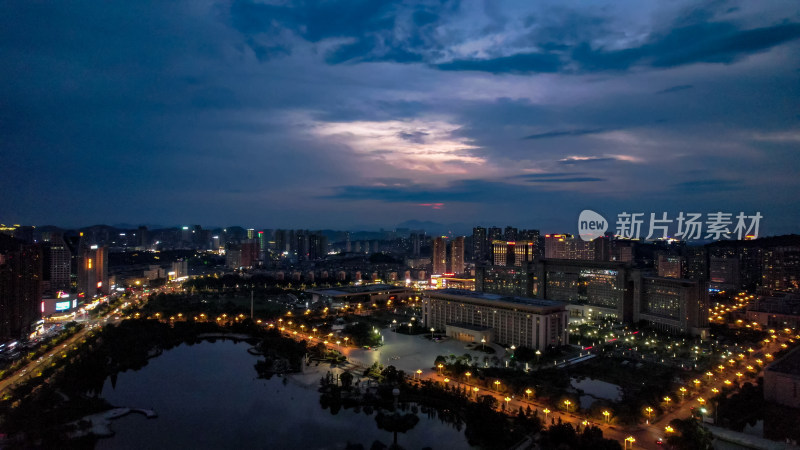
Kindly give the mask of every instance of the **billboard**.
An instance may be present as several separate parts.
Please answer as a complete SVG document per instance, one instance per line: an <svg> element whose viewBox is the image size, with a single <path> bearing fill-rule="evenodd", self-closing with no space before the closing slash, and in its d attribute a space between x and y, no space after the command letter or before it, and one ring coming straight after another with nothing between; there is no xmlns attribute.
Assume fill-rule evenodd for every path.
<svg viewBox="0 0 800 450"><path fill-rule="evenodd" d="M70 309L70 306L71 302L69 301L64 301L60 302L55 303L55 310L58 311L64 311Z"/></svg>

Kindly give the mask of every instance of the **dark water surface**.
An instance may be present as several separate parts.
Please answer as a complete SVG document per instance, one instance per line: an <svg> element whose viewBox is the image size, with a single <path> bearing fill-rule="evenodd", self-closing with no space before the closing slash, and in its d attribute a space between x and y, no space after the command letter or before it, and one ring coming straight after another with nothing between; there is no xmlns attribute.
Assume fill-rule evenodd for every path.
<svg viewBox="0 0 800 450"><path fill-rule="evenodd" d="M292 375L285 384L282 377L274 377L269 380L257 379L253 366L258 358L246 352L250 344L218 341L176 347L149 361L148 365L136 372L129 371L119 374L115 389L107 379L101 395L114 406L155 409L159 418L148 419L136 413L111 422L116 436L98 441L97 449L155 449L166 448L219 449L226 448L249 449L344 449L348 442L361 444L368 450L376 439L390 446L393 434L377 428L374 414L357 413L350 409L342 409L335 415L321 408L317 388L320 375ZM398 434L398 444L409 450L430 447L436 450L470 448L462 431L420 412L420 421L411 431Z"/></svg>

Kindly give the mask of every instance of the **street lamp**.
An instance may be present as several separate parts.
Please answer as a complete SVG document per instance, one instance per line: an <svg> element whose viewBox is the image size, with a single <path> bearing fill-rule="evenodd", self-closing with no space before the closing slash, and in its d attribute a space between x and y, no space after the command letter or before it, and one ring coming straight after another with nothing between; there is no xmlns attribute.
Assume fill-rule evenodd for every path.
<svg viewBox="0 0 800 450"><path fill-rule="evenodd" d="M421 377L422 371L423 370L419 369L416 372L416 373L418 377L418 379L422 380L421 379Z"/></svg>
<svg viewBox="0 0 800 450"><path fill-rule="evenodd" d="M433 327L430 328L431 334L431 339L434 339L434 336L435 328Z"/></svg>
<svg viewBox="0 0 800 450"><path fill-rule="evenodd" d="M610 412L606 410L605 409L602 413L605 417L608 424L609 422Z"/></svg>
<svg viewBox="0 0 800 450"><path fill-rule="evenodd" d="M665 432L667 433L671 433L675 431L674 430L671 426L667 425L665 428Z"/></svg>
<svg viewBox="0 0 800 450"><path fill-rule="evenodd" d="M496 389L499 393L499 387L501 383L499 380L496 380L494 383L496 387Z"/></svg>
<svg viewBox="0 0 800 450"><path fill-rule="evenodd" d="M547 408L546 407L543 411L545 414L545 423L547 420L547 416L551 411Z"/></svg>
<svg viewBox="0 0 800 450"><path fill-rule="evenodd" d="M645 408L646 413L647 411L648 419L648 423L651 416L652 411L653 413L653 408L648 406L648 407Z"/></svg>
<svg viewBox="0 0 800 450"><path fill-rule="evenodd" d="M683 401L686 391L687 393L687 389L685 387L681 387L679 390L681 393L681 398Z"/></svg>
<svg viewBox="0 0 800 450"><path fill-rule="evenodd" d="M570 405L573 403L569 400L564 400L564 403L568 412L570 412Z"/></svg>
<svg viewBox="0 0 800 450"><path fill-rule="evenodd" d="M534 392L529 388L525 390L526 395L528 399L530 399L530 395Z"/></svg>
<svg viewBox="0 0 800 450"><path fill-rule="evenodd" d="M467 382L469 382L469 379L471 375L471 371L470 373L469 371L465 373L465 375L467 378Z"/></svg>
<svg viewBox="0 0 800 450"><path fill-rule="evenodd" d="M634 441L635 443L635 438L634 438L631 436L630 436L625 439L625 448L629 448L627 446L628 442L630 443L630 447L632 450L633 446Z"/></svg>
<svg viewBox="0 0 800 450"><path fill-rule="evenodd" d="M479 388L478 387L474 387L473 390L475 394L476 399L477 399L477 395L479 391Z"/></svg>
<svg viewBox="0 0 800 450"><path fill-rule="evenodd" d="M485 337L482 337L481 339L482 347L482 351L485 351L485 344L486 340Z"/></svg>
<svg viewBox="0 0 800 450"><path fill-rule="evenodd" d="M540 350L537 350L535 353L537 357L537 364L539 363L539 359L541 354Z"/></svg>
<svg viewBox="0 0 800 450"><path fill-rule="evenodd" d="M510 397L505 397L504 400L506 403L506 411L509 411L509 407L508 406L511 399Z"/></svg>
<svg viewBox="0 0 800 450"><path fill-rule="evenodd" d="M444 368L443 364L439 363L437 366L438 369L440 374L442 374L443 366Z"/></svg>

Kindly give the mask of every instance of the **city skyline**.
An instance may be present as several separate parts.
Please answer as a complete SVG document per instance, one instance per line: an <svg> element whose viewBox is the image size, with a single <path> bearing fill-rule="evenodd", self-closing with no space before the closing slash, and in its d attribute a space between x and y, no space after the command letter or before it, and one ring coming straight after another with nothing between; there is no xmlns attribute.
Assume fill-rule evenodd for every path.
<svg viewBox="0 0 800 450"><path fill-rule="evenodd" d="M579 211L590 208L608 217L623 212L762 213L762 236L798 232L797 178L800 92L798 88L800 15L794 2L688 2L586 2L538 4L347 2L317 4L205 1L158 5L59 5L10 2L2 6L0 58L7 69L0 76L2 154L5 162L0 188L5 193L0 220L5 223L53 223L69 227L103 223L260 223L282 228L388 229L411 219L446 224L506 224L557 231L574 231Z"/></svg>

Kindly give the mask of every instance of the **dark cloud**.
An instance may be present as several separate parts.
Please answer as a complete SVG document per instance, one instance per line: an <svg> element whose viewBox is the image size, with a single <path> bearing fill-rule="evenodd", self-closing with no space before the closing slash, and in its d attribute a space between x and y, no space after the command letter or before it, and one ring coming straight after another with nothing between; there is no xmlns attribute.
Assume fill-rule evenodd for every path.
<svg viewBox="0 0 800 450"><path fill-rule="evenodd" d="M684 85L679 85L670 87L656 92L656 94L665 94L677 92L686 90L694 88L693 87L693 85L686 84Z"/></svg>
<svg viewBox="0 0 800 450"><path fill-rule="evenodd" d="M573 60L578 63L582 71L625 70L637 65L642 65L657 68L665 68L697 63L721 63L730 64L751 54L766 50L782 43L800 38L800 23L790 23L751 29L742 29L734 23L726 22L705 22L668 30L666 33L653 35L641 46L617 50L594 49L587 42L579 46L572 52Z"/></svg>
<svg viewBox="0 0 800 450"><path fill-rule="evenodd" d="M543 53L520 53L514 55L489 59L462 59L436 65L435 67L441 70L456 71L476 71L487 72L496 74L509 73L515 74L548 73L558 72L562 67L559 56L555 54Z"/></svg>
<svg viewBox="0 0 800 450"><path fill-rule="evenodd" d="M601 128L589 128L587 129L561 130L557 130L530 135L523 138L528 140L543 139L574 136L582 136L603 133L613 130Z"/></svg>
<svg viewBox="0 0 800 450"><path fill-rule="evenodd" d="M618 159L611 157L594 156L592 157L574 157L574 156L558 160L558 164L570 165L581 164L581 165L585 164L604 163L609 162L618 161Z"/></svg>
<svg viewBox="0 0 800 450"><path fill-rule="evenodd" d="M429 133L418 131L413 132L402 132L398 133L398 136L407 141L414 143L421 144L425 144L425 139L429 134Z"/></svg>
<svg viewBox="0 0 800 450"><path fill-rule="evenodd" d="M535 180L528 180L529 182L534 183L575 183L592 182L607 181L603 178L593 177L567 177L565 178L546 178Z"/></svg>
<svg viewBox="0 0 800 450"><path fill-rule="evenodd" d="M715 192L739 190L744 189L746 186L739 182L723 179L702 179L700 180L696 180L677 183L672 185L673 189L680 192L693 193Z"/></svg>
<svg viewBox="0 0 800 450"><path fill-rule="evenodd" d="M557 178L570 177L578 175L584 175L584 172L557 172L553 173L534 173L518 175L513 178L521 179L536 180L550 178Z"/></svg>

